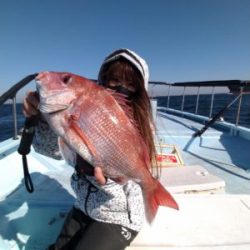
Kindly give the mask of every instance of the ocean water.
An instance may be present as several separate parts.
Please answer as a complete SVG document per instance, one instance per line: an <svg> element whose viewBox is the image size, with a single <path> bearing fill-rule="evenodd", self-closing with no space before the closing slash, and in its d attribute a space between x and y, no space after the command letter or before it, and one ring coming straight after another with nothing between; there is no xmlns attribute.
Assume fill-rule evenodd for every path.
<svg viewBox="0 0 250 250"><path fill-rule="evenodd" d="M12 137L14 133L13 117L12 112L12 104L5 104L0 107L0 141L2 141ZM250 128L250 95L244 95L242 99L242 103L241 108L239 125ZM214 102L212 116L216 114L220 110L227 104L236 97L232 95L220 94L216 94L214 97ZM198 114L206 116L209 116L210 109L211 95L200 95L199 103ZM235 123L238 105L238 101L236 101L223 115L224 120L228 122ZM184 111L195 113L196 96L192 95L187 95L185 99ZM182 102L182 96L171 96L169 103L169 107L180 110ZM19 132L23 126L25 119L22 113L22 104L17 104L17 124ZM158 105L159 106L167 107L168 97L157 97Z"/></svg>
<svg viewBox="0 0 250 250"><path fill-rule="evenodd" d="M0 142L4 140L8 139L14 136L14 130L13 117L12 104L5 104L1 106L0 107ZM22 113L22 104L17 104L16 108L17 110L17 122L18 130L20 131L24 124L25 119Z"/></svg>

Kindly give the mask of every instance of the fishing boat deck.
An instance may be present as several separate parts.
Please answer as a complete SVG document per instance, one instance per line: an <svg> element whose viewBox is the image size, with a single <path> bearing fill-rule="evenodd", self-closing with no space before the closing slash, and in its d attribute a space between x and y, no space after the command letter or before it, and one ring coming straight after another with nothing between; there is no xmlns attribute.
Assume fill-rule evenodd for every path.
<svg viewBox="0 0 250 250"><path fill-rule="evenodd" d="M158 140L163 143L173 144L178 146L181 152L185 165L199 165L206 169L210 173L220 178L225 181L225 192L233 194L250 194L250 186L249 182L250 178L250 140L242 137L233 135L233 132L223 127L219 130L214 128L210 128L200 137L193 138L192 136L197 130L201 129L204 125L195 121L185 118L166 113L159 112L156 119Z"/></svg>
<svg viewBox="0 0 250 250"><path fill-rule="evenodd" d="M250 227L248 222L250 221L250 186L249 182L250 176L250 145L249 140L235 135L231 132L209 128L201 137L191 138L192 134L204 125L185 118L162 112L158 112L156 123L157 129L158 141L162 143L174 144L180 149L181 155L186 166L175 168L182 179L180 172L182 168L186 172L188 168L192 169L195 165L205 170L196 171L196 178L203 178L206 171L218 180L224 188L225 193L212 195L208 194L173 194L180 206L180 211L161 207L153 224L151 225L146 224L142 231L128 249L135 249L222 249L249 249L250 243L248 235ZM73 171L71 167L66 166L64 161L58 161L35 153L33 149L28 156L29 168L34 185L35 191L31 194L27 192L24 185L21 158L16 151L20 140L9 140L1 143L0 156L1 165L0 198L0 249L45 249L56 237L64 220L65 215L74 202L74 195L70 187L69 179ZM168 172L169 176L166 180L166 186L174 193L181 193L176 184L176 172L171 168L164 168L163 175ZM188 177L185 172L187 182ZM171 176L173 177L171 185Z"/></svg>

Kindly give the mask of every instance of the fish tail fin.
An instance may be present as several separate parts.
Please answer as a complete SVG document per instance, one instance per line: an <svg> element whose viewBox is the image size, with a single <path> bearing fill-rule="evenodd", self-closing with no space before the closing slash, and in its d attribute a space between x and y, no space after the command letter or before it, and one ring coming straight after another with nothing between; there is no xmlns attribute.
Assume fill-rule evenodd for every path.
<svg viewBox="0 0 250 250"><path fill-rule="evenodd" d="M166 206L174 209L179 210L179 207L177 203L169 192L161 185L159 181L155 180L154 181L155 187L146 191L144 194L144 197L146 205L146 214L147 218L150 223L152 222L157 212L159 206Z"/></svg>

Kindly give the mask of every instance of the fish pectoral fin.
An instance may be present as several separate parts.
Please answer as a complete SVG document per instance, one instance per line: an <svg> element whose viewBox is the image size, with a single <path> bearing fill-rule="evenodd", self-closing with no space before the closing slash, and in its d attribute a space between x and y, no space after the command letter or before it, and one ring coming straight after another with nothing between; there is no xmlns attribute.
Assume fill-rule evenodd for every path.
<svg viewBox="0 0 250 250"><path fill-rule="evenodd" d="M102 166L101 162L102 162L100 157L96 150L96 149L92 143L91 142L86 135L74 120L74 118L71 122L70 127L80 138L87 147L95 162L99 167L102 167L101 164Z"/></svg>

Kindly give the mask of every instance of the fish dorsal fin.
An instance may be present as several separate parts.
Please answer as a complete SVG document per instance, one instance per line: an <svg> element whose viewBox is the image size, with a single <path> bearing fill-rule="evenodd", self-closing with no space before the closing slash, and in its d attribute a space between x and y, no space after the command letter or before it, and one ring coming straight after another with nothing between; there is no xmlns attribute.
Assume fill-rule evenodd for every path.
<svg viewBox="0 0 250 250"><path fill-rule="evenodd" d="M126 98L126 95L117 92L111 89L107 89L109 88L105 89L110 95L112 95L121 108L122 108L126 115L129 119L132 124L137 127L136 122L134 120L133 109L131 107L131 101Z"/></svg>

